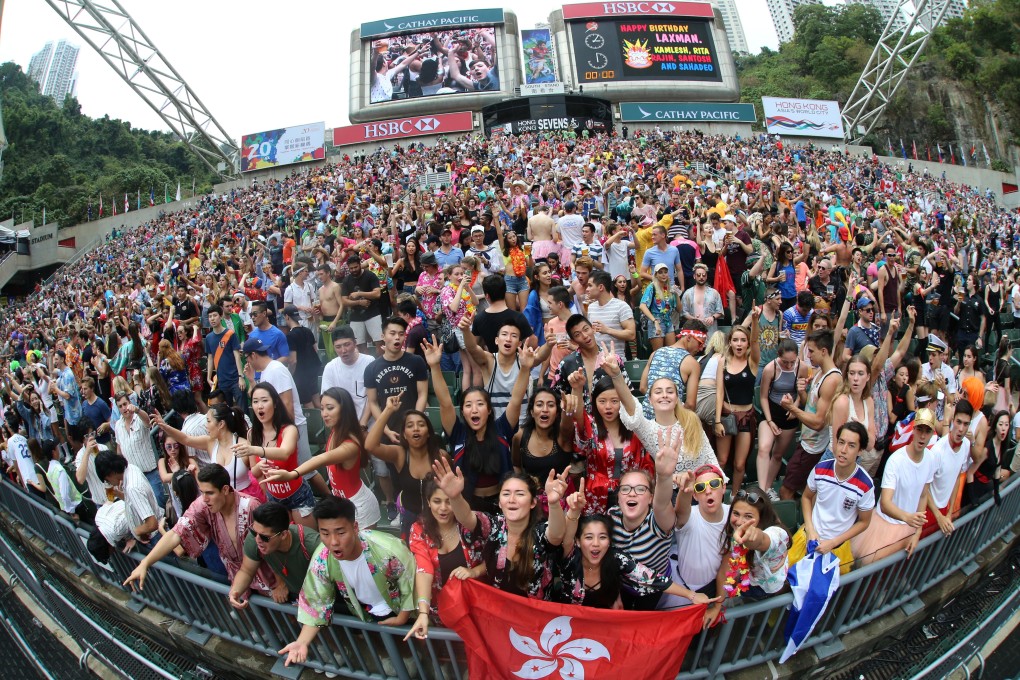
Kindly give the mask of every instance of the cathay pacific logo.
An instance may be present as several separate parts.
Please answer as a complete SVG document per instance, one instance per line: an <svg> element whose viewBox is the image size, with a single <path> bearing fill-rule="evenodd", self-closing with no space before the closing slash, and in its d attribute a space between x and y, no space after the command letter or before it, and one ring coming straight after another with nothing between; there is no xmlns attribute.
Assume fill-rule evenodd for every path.
<svg viewBox="0 0 1020 680"><path fill-rule="evenodd" d="M644 110L642 107L639 106L637 107L643 118L647 118L651 116L652 114Z"/></svg>
<svg viewBox="0 0 1020 680"><path fill-rule="evenodd" d="M385 27L387 31L391 31L396 27L384 21L382 23L384 27Z"/></svg>

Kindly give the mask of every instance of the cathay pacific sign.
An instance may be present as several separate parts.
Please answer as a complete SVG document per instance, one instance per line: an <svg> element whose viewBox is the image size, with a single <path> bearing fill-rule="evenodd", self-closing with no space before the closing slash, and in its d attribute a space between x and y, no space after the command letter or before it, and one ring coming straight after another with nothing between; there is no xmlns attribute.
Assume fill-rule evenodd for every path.
<svg viewBox="0 0 1020 680"><path fill-rule="evenodd" d="M361 38L364 39L377 36L403 32L433 30L450 27L481 24L482 25L495 25L504 23L504 14L502 9L481 9L477 10L465 10L454 12L434 13L363 23L361 27Z"/></svg>
<svg viewBox="0 0 1020 680"><path fill-rule="evenodd" d="M733 104L690 103L620 103L621 121L626 122L673 123L756 123L756 116L753 104L738 103Z"/></svg>

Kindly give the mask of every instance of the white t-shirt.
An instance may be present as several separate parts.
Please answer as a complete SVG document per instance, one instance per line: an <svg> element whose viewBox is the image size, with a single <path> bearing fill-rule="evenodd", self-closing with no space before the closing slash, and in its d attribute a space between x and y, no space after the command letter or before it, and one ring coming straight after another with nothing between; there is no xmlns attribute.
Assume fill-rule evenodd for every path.
<svg viewBox="0 0 1020 680"><path fill-rule="evenodd" d="M897 450L888 459L882 479L882 489L894 489L892 504L906 513L917 512L924 486L933 481L936 465L935 457L926 451L921 463L915 463L906 452L909 446ZM906 523L890 517L883 512L880 503L876 512L893 525Z"/></svg>
<svg viewBox="0 0 1020 680"><path fill-rule="evenodd" d="M14 434L8 441L8 445L7 450L8 454L7 458L17 464L20 476L25 489L29 483L39 484L39 480L36 472L34 463L28 445L28 441L22 434Z"/></svg>
<svg viewBox="0 0 1020 680"><path fill-rule="evenodd" d="M96 472L94 458L89 455L87 448L84 445L77 453L75 461L75 471L82 464L86 465L86 481L93 501L97 506L101 506L107 503L106 486ZM107 446L99 443L97 446L99 452L110 450ZM89 459L83 463L84 457Z"/></svg>
<svg viewBox="0 0 1020 680"><path fill-rule="evenodd" d="M1010 303L1013 315L1016 318L1020 318L1020 305L1015 304L1020 297L1020 284L1014 284L1010 293Z"/></svg>
<svg viewBox="0 0 1020 680"><path fill-rule="evenodd" d="M621 330L623 321L634 319L633 309L626 303L618 298L612 297L605 306L593 301L589 306L587 314L588 320L594 325L596 321L600 321L606 326L612 329ZM595 341L600 344L605 343L616 342L616 339L608 334L595 332ZM623 342L619 340L617 349L622 348Z"/></svg>
<svg viewBox="0 0 1020 680"><path fill-rule="evenodd" d="M574 246L583 242L582 232L582 228L585 222L584 218L579 214L574 213L565 215L558 220L557 224L563 246L568 252L572 252Z"/></svg>
<svg viewBox="0 0 1020 680"><path fill-rule="evenodd" d="M182 424L181 431L185 434L192 437L208 436L208 432L207 428L205 415L198 413L194 413L187 416ZM207 465L215 462L206 449L198 449L190 447L185 447L189 456L194 460L197 460L200 464Z"/></svg>
<svg viewBox="0 0 1020 680"><path fill-rule="evenodd" d="M371 614L378 617L390 615L394 613L380 592L369 570L365 553L363 550L361 555L353 560L339 560L339 564L343 572L346 583L353 592L357 600L368 607Z"/></svg>
<svg viewBox="0 0 1020 680"><path fill-rule="evenodd" d="M607 263L607 270L614 279L618 276L622 276L630 278L628 253L630 248L634 245L629 241L624 240L612 243L609 247L605 249L605 259Z"/></svg>
<svg viewBox="0 0 1020 680"><path fill-rule="evenodd" d="M363 354L359 354L358 358L353 365L347 366L339 356L330 361L326 366L323 373L321 385L321 393L325 393L330 387L337 387L348 392L353 399L359 420L362 416L367 403L367 394L364 377L366 368L372 363L373 357Z"/></svg>
<svg viewBox="0 0 1020 680"><path fill-rule="evenodd" d="M936 505L940 509L949 505L954 487L961 473L966 471L970 464L970 441L965 438L957 450L953 451L948 435L928 446L924 457L932 457L935 466L934 475L931 486L931 492Z"/></svg>
<svg viewBox="0 0 1020 680"><path fill-rule="evenodd" d="M697 591L715 580L722 558L720 551L721 536L724 531L730 508L725 503L722 507L722 518L717 522L709 522L701 514L699 506L692 507L690 516L685 526L675 529L673 548L670 555L670 563L673 582ZM692 604L687 598L673 595L665 595L660 601L658 609L670 609Z"/></svg>
<svg viewBox="0 0 1020 680"><path fill-rule="evenodd" d="M280 395L290 390L293 405L295 425L299 427L307 422L303 412L302 403L297 390L296 385L290 372L279 360L271 360L265 369L257 377L258 381L271 383Z"/></svg>
<svg viewBox="0 0 1020 680"><path fill-rule="evenodd" d="M872 510L876 505L874 482L867 472L858 465L850 476L840 480L835 471L835 459L830 459L815 466L809 475L807 485L816 495L812 513L812 522L821 540L830 540L844 533L857 521L859 511Z"/></svg>

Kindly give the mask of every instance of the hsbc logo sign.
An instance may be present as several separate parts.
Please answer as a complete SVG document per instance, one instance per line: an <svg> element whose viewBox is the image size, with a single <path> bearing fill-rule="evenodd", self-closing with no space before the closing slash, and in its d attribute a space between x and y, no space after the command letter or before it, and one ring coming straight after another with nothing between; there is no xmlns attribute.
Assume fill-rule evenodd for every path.
<svg viewBox="0 0 1020 680"><path fill-rule="evenodd" d="M619 16L674 16L701 17L709 19L714 18L714 11L710 2L694 2L677 0L670 2L659 1L655 2L642 1L620 2L591 2L563 5L563 18L568 20L598 17Z"/></svg>
<svg viewBox="0 0 1020 680"><path fill-rule="evenodd" d="M386 120L337 128L333 129L334 146L340 146L360 143L426 135L469 131L473 129L473 115L469 112L455 113Z"/></svg>

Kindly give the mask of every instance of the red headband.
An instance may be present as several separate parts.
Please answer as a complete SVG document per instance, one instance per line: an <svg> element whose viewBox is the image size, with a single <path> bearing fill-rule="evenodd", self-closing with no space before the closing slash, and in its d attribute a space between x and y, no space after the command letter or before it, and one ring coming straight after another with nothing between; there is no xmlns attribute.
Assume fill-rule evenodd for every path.
<svg viewBox="0 0 1020 680"><path fill-rule="evenodd" d="M707 332L691 329L682 329L679 333L680 337L692 337L698 340L703 341L707 340Z"/></svg>

